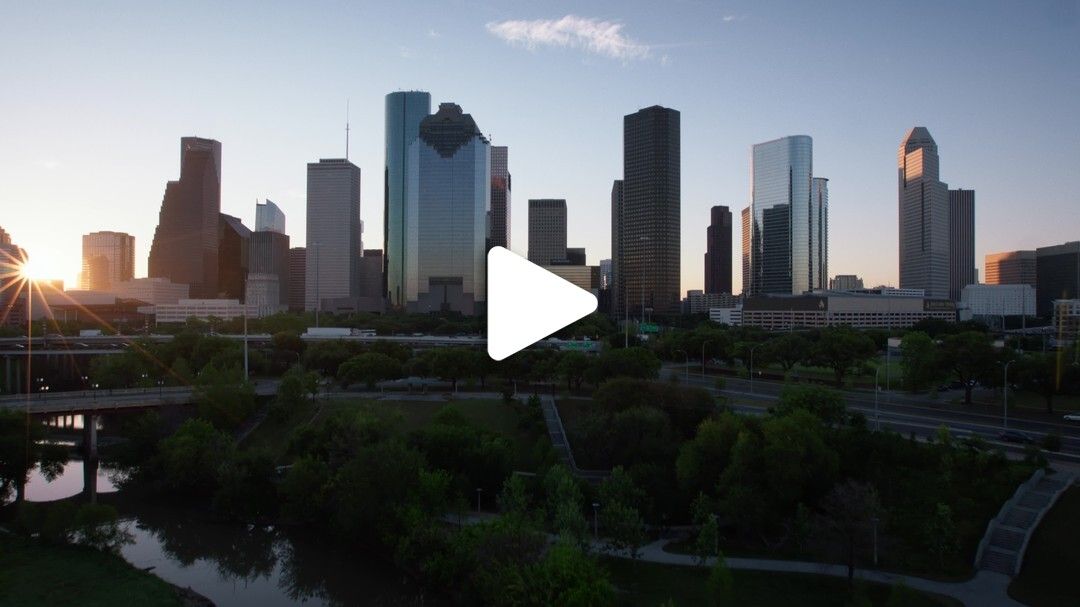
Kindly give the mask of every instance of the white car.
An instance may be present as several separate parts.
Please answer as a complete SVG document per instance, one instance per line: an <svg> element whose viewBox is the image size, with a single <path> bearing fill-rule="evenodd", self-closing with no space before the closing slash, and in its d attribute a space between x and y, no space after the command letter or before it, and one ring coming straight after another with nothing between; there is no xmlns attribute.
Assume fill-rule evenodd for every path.
<svg viewBox="0 0 1080 607"><path fill-rule="evenodd" d="M1063 419L1066 421L1080 422L1080 413L1071 413L1065 415Z"/></svg>

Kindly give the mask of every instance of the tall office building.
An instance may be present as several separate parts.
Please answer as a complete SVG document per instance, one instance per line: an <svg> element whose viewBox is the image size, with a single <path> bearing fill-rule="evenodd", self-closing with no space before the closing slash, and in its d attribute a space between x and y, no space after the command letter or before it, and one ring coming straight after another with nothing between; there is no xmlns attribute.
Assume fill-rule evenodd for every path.
<svg viewBox="0 0 1080 607"><path fill-rule="evenodd" d="M26 303L27 299L24 289L21 285L24 278L21 274L21 266L27 259L27 254L23 249L13 243L11 236L0 226L0 326L24 327L27 319Z"/></svg>
<svg viewBox="0 0 1080 607"><path fill-rule="evenodd" d="M134 276L134 237L125 233L107 231L91 232L82 236L82 271L80 275L79 288L84 290L107 291L115 284L132 280Z"/></svg>
<svg viewBox="0 0 1080 607"><path fill-rule="evenodd" d="M681 269L680 112L659 106L653 106L624 117L624 170L622 190L622 211L616 279L621 301L639 316L649 314L649 310L661 314L678 314L681 310L680 273Z"/></svg>
<svg viewBox="0 0 1080 607"><path fill-rule="evenodd" d="M625 295L619 274L620 245L622 236L623 202L623 180L614 180L610 196L611 216L611 279L608 287L610 291L609 310L611 314L621 314L623 310Z"/></svg>
<svg viewBox="0 0 1080 607"><path fill-rule="evenodd" d="M304 311L306 298L306 247L294 247L289 249L288 262L288 290L287 303L289 311L295 312Z"/></svg>
<svg viewBox="0 0 1080 607"><path fill-rule="evenodd" d="M812 181L810 241L811 245L810 257L811 261L810 280L811 290L818 289L826 289L829 281L828 262L828 179L821 177L813 177Z"/></svg>
<svg viewBox="0 0 1080 607"><path fill-rule="evenodd" d="M600 281L600 289L605 290L609 289L612 283L612 259L602 259L599 261Z"/></svg>
<svg viewBox="0 0 1080 607"><path fill-rule="evenodd" d="M406 246L409 230L416 228L408 224L407 202L409 198L409 165L416 162L413 152L419 149L414 145L418 138L421 121L431 114L431 97L429 93L420 91L404 91L387 94L385 98L384 238L384 291L391 309L404 310L406 306L406 274L409 257L416 254L416 250L409 250Z"/></svg>
<svg viewBox="0 0 1080 607"><path fill-rule="evenodd" d="M286 234L286 220L285 215L275 203L268 199L263 203L256 203L256 232L274 232Z"/></svg>
<svg viewBox="0 0 1080 607"><path fill-rule="evenodd" d="M1032 250L1015 251L987 254L984 259L984 265L985 283L991 285L1024 284L1036 287L1036 252Z"/></svg>
<svg viewBox="0 0 1080 607"><path fill-rule="evenodd" d="M250 235L249 274L246 303L258 305L263 309L276 311L280 307L288 305L290 287L290 240L289 236L276 228L284 229L285 217L275 205L271 221L260 221L258 213L272 202L267 201L267 205L257 205L257 230ZM251 295L254 287L258 287L257 297L253 299ZM256 276L260 277L256 282L251 279Z"/></svg>
<svg viewBox="0 0 1080 607"><path fill-rule="evenodd" d="M219 229L219 241L218 298L244 300L246 293L246 284L249 266L251 231L245 226L239 218L224 214L220 214Z"/></svg>
<svg viewBox="0 0 1080 607"><path fill-rule="evenodd" d="M1037 314L1048 319L1053 313L1053 300L1080 299L1080 241L1073 241L1058 245L1036 248L1037 300Z"/></svg>
<svg viewBox="0 0 1080 607"><path fill-rule="evenodd" d="M216 297L218 293L219 220L221 191L221 142L195 137L183 137L181 141L181 164L179 180L167 183L148 260L148 276L169 278L174 283L189 284L192 297Z"/></svg>
<svg viewBox="0 0 1080 607"><path fill-rule="evenodd" d="M949 298L954 301L959 301L964 287L978 282L975 265L975 192L971 190L955 189L948 191L949 205L949 277L950 281Z"/></svg>
<svg viewBox="0 0 1080 607"><path fill-rule="evenodd" d="M504 146L491 146L491 195L489 227L490 230L488 248L495 246L510 248L511 189L511 176L508 170L508 148Z"/></svg>
<svg viewBox="0 0 1080 607"><path fill-rule="evenodd" d="M746 206L741 213L741 241L742 247L741 251L742 273L742 293L747 296L750 292L750 259L751 241L751 206Z"/></svg>
<svg viewBox="0 0 1080 607"><path fill-rule="evenodd" d="M305 311L323 310L325 300L356 297L359 283L358 264L361 254L360 197L361 169L346 159L321 159L316 163L307 164L307 204L305 292Z"/></svg>
<svg viewBox="0 0 1080 607"><path fill-rule="evenodd" d="M583 247L567 247L564 261L565 265L570 265L581 266L586 265L586 249Z"/></svg>
<svg viewBox="0 0 1080 607"><path fill-rule="evenodd" d="M913 127L905 136L898 150L899 226L899 280L901 289L922 289L929 298L948 298L950 284L949 261L950 254L949 237L949 205L948 186L939 179L939 161L937 145L925 127Z"/></svg>
<svg viewBox="0 0 1080 607"><path fill-rule="evenodd" d="M711 211L711 222L707 228L706 249L704 256L704 293L732 293L732 214L727 206L712 206Z"/></svg>
<svg viewBox="0 0 1080 607"><path fill-rule="evenodd" d="M566 201L562 199L529 199L528 204L528 260L539 265L548 265L566 262L567 236L567 214Z"/></svg>
<svg viewBox="0 0 1080 607"><path fill-rule="evenodd" d="M411 144L409 154L405 223L407 227L404 244L406 253L404 295L406 309L411 312L455 311L468 315L483 313L486 300L486 271L487 215L490 202L490 145L471 116L454 103L441 103L437 112L421 121L418 138Z"/></svg>
<svg viewBox="0 0 1080 607"><path fill-rule="evenodd" d="M811 136L795 135L754 145L752 152L752 198L750 216L750 288L743 291L753 294L799 294L827 287L827 210L828 204L827 179L813 179L812 166L813 153Z"/></svg>

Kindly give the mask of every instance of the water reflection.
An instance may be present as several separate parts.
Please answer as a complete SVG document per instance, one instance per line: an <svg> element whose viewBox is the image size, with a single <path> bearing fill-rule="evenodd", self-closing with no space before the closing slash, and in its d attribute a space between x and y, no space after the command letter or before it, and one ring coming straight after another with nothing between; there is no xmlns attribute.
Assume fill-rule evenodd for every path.
<svg viewBox="0 0 1080 607"><path fill-rule="evenodd" d="M135 541L121 549L123 556L137 567L154 567L153 572L171 583L191 588L207 597L220 607L270 606L302 604L319 605L368 605L391 606L440 605L441 601L420 590L400 572L361 549L350 551L340 549L296 531L199 522L170 509L139 510L139 515L125 524Z"/></svg>
<svg viewBox="0 0 1080 607"><path fill-rule="evenodd" d="M116 492L121 479L121 473L116 470L101 466L95 461L87 463L80 459L72 459L67 462L61 474L50 482L37 465L31 470L26 488L26 500L33 502L45 502L63 499L84 493L89 487L89 480L93 477L97 494Z"/></svg>

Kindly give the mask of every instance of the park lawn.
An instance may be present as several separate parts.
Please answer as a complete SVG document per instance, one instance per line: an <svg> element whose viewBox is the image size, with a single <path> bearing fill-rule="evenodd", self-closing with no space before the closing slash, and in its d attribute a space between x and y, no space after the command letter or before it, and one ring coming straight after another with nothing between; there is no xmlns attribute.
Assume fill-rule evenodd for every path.
<svg viewBox="0 0 1080 607"><path fill-rule="evenodd" d="M715 604L710 595L707 583L709 569L705 568L658 564L624 559L604 559L603 564L610 573L612 582L616 589L619 605L660 605L670 602L678 606ZM733 593L724 604L764 607L832 607L848 604L852 594L848 587L846 579L828 576L733 570ZM912 607L935 607L960 605L954 599L909 591L908 600L901 604ZM857 587L867 595L873 605L886 605L893 588L881 584L857 583Z"/></svg>
<svg viewBox="0 0 1080 607"><path fill-rule="evenodd" d="M131 607L183 605L177 589L154 575L135 568L118 556L82 547L45 545L0 534L0 605L27 607L62 605L79 605L83 607Z"/></svg>
<svg viewBox="0 0 1080 607"><path fill-rule="evenodd" d="M1066 491L1044 518L1034 533L1029 544L1021 572L1008 587L1010 597L1034 607L1076 605L1080 595L1075 576L1080 569L1080 487L1074 486Z"/></svg>

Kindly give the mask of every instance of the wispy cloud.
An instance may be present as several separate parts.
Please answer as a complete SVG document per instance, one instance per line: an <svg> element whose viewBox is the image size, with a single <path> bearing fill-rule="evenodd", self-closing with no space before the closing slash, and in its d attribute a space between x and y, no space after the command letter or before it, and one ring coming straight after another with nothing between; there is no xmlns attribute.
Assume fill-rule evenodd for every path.
<svg viewBox="0 0 1080 607"><path fill-rule="evenodd" d="M623 33L623 23L569 15L557 20L509 20L497 22L489 22L486 26L489 32L508 43L522 45L531 50L541 46L563 47L581 49L603 56L624 61L649 58L650 46L635 41Z"/></svg>

